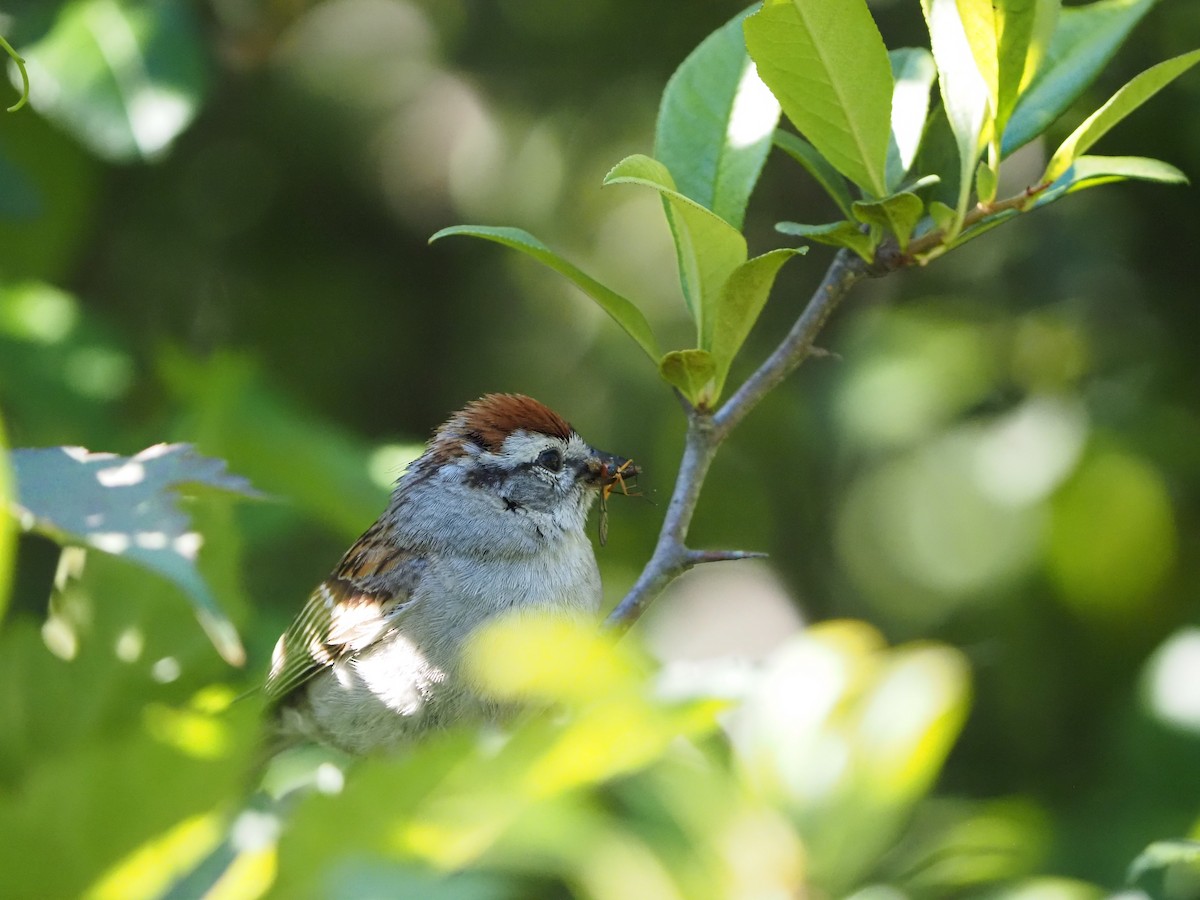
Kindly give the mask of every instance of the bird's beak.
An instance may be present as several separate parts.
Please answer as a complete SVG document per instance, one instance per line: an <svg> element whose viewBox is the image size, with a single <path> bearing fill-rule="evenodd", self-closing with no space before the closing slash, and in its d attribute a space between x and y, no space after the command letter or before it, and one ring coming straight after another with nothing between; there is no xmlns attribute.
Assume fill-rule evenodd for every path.
<svg viewBox="0 0 1200 900"><path fill-rule="evenodd" d="M601 487L622 483L627 479L637 476L641 471L640 467L628 459L593 448L592 452L585 464L585 475L594 483Z"/></svg>

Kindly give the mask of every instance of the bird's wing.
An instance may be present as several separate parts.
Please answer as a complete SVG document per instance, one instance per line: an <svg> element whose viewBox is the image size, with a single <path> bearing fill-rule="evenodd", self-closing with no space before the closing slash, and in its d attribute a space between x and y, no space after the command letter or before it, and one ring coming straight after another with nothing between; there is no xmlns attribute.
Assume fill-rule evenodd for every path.
<svg viewBox="0 0 1200 900"><path fill-rule="evenodd" d="M272 700L282 699L320 670L377 642L390 630L398 614L410 605L427 561L419 554L399 547L384 539L379 528L374 527L361 537L348 551L337 568L313 591L300 614L279 639L272 655L272 663L265 685L265 691Z"/></svg>

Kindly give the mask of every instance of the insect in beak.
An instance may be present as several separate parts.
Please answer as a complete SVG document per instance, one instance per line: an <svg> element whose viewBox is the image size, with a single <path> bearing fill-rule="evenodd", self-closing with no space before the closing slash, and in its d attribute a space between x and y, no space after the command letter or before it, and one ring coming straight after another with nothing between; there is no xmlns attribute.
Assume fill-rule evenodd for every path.
<svg viewBox="0 0 1200 900"><path fill-rule="evenodd" d="M598 474L601 485L599 504L599 544L606 547L608 531L608 516L607 499L618 486L624 496L640 496L639 493L630 493L626 479L636 479L641 470L632 460L613 457L600 462Z"/></svg>

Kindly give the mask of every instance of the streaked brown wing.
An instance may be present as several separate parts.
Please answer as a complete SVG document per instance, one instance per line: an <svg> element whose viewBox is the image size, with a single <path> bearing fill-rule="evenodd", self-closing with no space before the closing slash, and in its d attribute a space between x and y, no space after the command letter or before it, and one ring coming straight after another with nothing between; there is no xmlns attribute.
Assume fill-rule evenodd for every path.
<svg viewBox="0 0 1200 900"><path fill-rule="evenodd" d="M271 699L282 699L320 670L355 652L365 649L383 637L392 626L395 617L410 600L424 566L424 560L410 552L387 545L379 539L377 528L371 528L347 553L335 571L313 591L300 614L278 640L272 656L272 663L264 689Z"/></svg>

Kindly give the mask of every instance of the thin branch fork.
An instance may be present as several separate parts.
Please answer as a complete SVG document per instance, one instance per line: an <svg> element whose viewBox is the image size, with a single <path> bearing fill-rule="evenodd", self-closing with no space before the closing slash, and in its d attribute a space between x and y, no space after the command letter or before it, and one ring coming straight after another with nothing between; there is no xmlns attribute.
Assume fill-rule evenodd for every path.
<svg viewBox="0 0 1200 900"><path fill-rule="evenodd" d="M705 477L721 443L770 390L778 385L807 358L814 354L814 342L824 324L851 287L869 273L865 261L843 249L835 257L823 279L789 333L767 359L716 412L684 404L689 421L682 460L654 552L633 587L610 614L605 625L615 630L627 630L641 615L649 604L670 582L690 568L706 562L756 558L766 555L748 551L696 550L686 547L686 537Z"/></svg>

